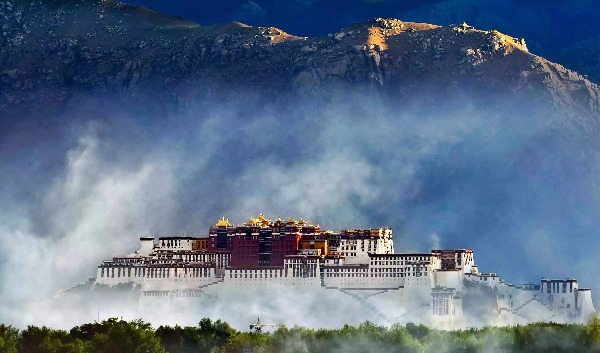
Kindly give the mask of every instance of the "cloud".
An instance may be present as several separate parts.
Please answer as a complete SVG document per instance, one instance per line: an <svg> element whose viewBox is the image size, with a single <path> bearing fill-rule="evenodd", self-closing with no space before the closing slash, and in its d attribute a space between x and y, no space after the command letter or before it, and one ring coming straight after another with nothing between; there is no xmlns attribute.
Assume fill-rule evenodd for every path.
<svg viewBox="0 0 600 353"><path fill-rule="evenodd" d="M141 160L136 166L123 166L115 161L103 160L99 150L102 143L93 130L85 133L79 138L77 145L68 152L64 175L55 179L51 184L43 201L42 212L46 226L42 232L33 231L32 220L26 217L13 217L9 209L0 227L0 235L3 240L0 248L5 260L0 270L2 281L2 319L10 321L21 320L28 316L39 317L40 313L29 313L24 309L27 304L53 295L58 289L71 287L95 275L95 269L100 258L107 258L136 246L139 236L153 233L168 224L173 209L173 176L169 160L154 156L152 160Z"/></svg>
<svg viewBox="0 0 600 353"><path fill-rule="evenodd" d="M11 202L0 203L0 277L3 281L0 320L21 324L39 319L40 314L25 310L35 301L88 279L102 260L135 251L140 235L206 234L208 226L223 215L238 223L261 212L270 217L304 217L326 228L391 226L394 230L396 252L428 251L430 247L473 248L480 270L497 272L510 281L532 282L542 276L581 276L583 286L594 285L595 262L584 253L598 244L594 237L598 228L598 145L580 135L554 127L544 114L528 114L536 109L505 107L500 103L482 107L463 99L440 98L438 110L420 103L402 107L371 94L360 94L347 101L312 101L299 99L291 104L245 100L233 97L202 100L176 113L139 115L137 110L124 104L112 108L106 117L103 112L75 118L64 112L64 125L51 127L59 132L45 139L43 130L28 130L29 141L39 141L38 150L13 138L5 141L0 180L19 180L0 187L0 197ZM43 172L26 162L35 156L35 164L44 166Z"/></svg>

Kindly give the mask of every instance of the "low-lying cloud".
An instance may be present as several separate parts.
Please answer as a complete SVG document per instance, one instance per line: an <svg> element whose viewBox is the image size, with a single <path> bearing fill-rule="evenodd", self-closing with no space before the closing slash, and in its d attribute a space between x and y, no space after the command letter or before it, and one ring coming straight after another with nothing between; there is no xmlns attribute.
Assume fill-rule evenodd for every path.
<svg viewBox="0 0 600 353"><path fill-rule="evenodd" d="M132 252L142 235L204 235L213 221L224 215L237 224L261 212L270 217L304 217L326 228L391 226L394 230L396 252L428 251L431 246L473 248L481 270L497 272L509 281L536 281L542 276L573 276L595 289L596 262L589 254L597 244L595 237L600 221L598 144L575 132L557 129L544 115L515 116L515 107L484 110L479 106L449 104L447 110L426 110L392 105L379 98L363 96L349 102L329 102L318 106L301 101L286 105L236 101L205 103L162 116L137 116L125 106L87 117L66 112L52 134L36 129L22 133L28 138L6 137L3 147L0 195L6 202L0 203L0 277L3 281L0 303L0 321L21 325L43 321L45 313L27 311L30 304L92 277L101 260ZM35 139L37 144L22 145Z"/></svg>

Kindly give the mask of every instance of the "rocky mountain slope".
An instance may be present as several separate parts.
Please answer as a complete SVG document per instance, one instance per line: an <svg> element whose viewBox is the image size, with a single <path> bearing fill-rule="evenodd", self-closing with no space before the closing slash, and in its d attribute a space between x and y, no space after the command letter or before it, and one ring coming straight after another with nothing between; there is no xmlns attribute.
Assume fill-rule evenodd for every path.
<svg viewBox="0 0 600 353"><path fill-rule="evenodd" d="M588 74L596 82L600 82L600 70L588 71L589 65L577 66L577 53L563 61L563 57L557 54L578 42L582 45L591 44L594 48L598 42L592 39L600 33L600 22L598 18L600 2L593 0L568 1L564 0L542 1L503 0L489 1L467 0L407 0L403 1L387 0L372 1L368 0L343 1L337 0L312 0L308 1L234 0L216 3L212 2L178 0L167 2L160 0L130 0L132 4L146 6L157 11L185 17L202 25L228 21L239 21L253 25L261 25L268 24L280 27L288 32L306 36L316 36L336 31L352 23L363 21L382 16L400 18L407 21L433 23L440 25L448 25L465 21L477 28L488 30L494 29L527 39L529 51L565 65L569 68L584 74Z"/></svg>
<svg viewBox="0 0 600 353"><path fill-rule="evenodd" d="M400 12L404 18L409 18L414 20L442 24L454 23L458 21L466 21L479 28L490 29L495 28L507 33L527 38L529 49L534 53L565 65L581 73L588 74L598 82L600 78L600 71L588 71L586 66L573 66L573 61L562 61L559 53L574 44L584 42L600 33L600 24L597 15L600 10L600 3L592 0L570 1L537 1L503 0L488 2L483 2L475 0L437 0L422 4L415 8ZM578 54L574 54L571 58L576 58Z"/></svg>
<svg viewBox="0 0 600 353"><path fill-rule="evenodd" d="M273 27L252 27L236 22L210 26L201 26L183 19L159 14L145 8L109 1L86 0L68 2L0 1L0 17L4 18L0 40L0 107L4 109L42 107L57 107L77 95L103 93L143 99L149 94L154 102L184 104L191 96L233 87L249 89L256 94L275 99L303 94L318 94L324 89L332 96L342 94L348 87L364 87L398 99L422 95L453 94L457 92L479 95L487 91L498 97L526 98L532 95L557 108L563 115L597 119L600 109L600 88L581 75L528 52L525 41L494 31L478 30L465 24L442 27L428 24L405 22L394 19L378 19L356 24L326 36L311 38L293 36Z"/></svg>

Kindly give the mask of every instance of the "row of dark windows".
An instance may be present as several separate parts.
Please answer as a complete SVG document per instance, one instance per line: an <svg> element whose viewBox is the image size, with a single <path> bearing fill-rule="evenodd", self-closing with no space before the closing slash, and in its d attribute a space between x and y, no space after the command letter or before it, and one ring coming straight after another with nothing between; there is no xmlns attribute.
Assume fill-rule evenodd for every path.
<svg viewBox="0 0 600 353"><path fill-rule="evenodd" d="M115 268L106 268L102 267L100 273L100 277L114 278L115 277L136 277L161 278L169 278L171 274L170 268L146 268L142 267L126 268ZM175 270L174 277L178 277L187 276L189 272L192 277L206 277L211 275L210 268L185 268L183 273Z"/></svg>
<svg viewBox="0 0 600 353"><path fill-rule="evenodd" d="M567 293L567 282L561 282L563 283L557 282L551 282L545 284L547 293L560 293L562 288L562 293ZM569 292L572 293L573 291L573 282L569 282ZM561 285L562 283L562 287L561 289Z"/></svg>

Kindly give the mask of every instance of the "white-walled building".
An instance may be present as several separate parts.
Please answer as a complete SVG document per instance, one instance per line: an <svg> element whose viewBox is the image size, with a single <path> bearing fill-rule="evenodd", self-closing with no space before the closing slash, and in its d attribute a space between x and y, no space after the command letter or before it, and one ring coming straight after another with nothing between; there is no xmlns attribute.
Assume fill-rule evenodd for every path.
<svg viewBox="0 0 600 353"><path fill-rule="evenodd" d="M223 290L239 290L241 294L245 287L276 288L298 288L304 291L310 290L325 300L330 292L348 297L372 311L395 321L410 320L447 328L453 328L474 325L479 319L484 324L517 324L537 321L582 322L595 312L589 289L580 288L576 279L542 279L540 285L530 284L519 286L506 283L495 273L480 273L474 259L473 251L468 249L444 250L433 250L429 253L395 253L391 229L387 228L345 230L341 232L322 232L318 226L311 226L303 221L277 221L275 231L264 231L270 222L262 215L245 228L237 229L223 219L210 231L217 234L210 244L208 238L182 237L140 237L140 249L132 254L103 262L97 269L96 284L113 286L125 283L135 283L142 287L141 305L162 301L215 298ZM295 254L283 255L283 266L272 266L266 261L255 262L261 265L246 265L232 266L232 252L242 260L252 255L252 251L263 254L267 251L282 254L283 249L295 246L297 250ZM235 250L238 236L243 238L239 249ZM287 233L286 238L273 239L283 232ZM485 318L471 317L485 312ZM222 239L218 238L220 229L224 229Z"/></svg>

